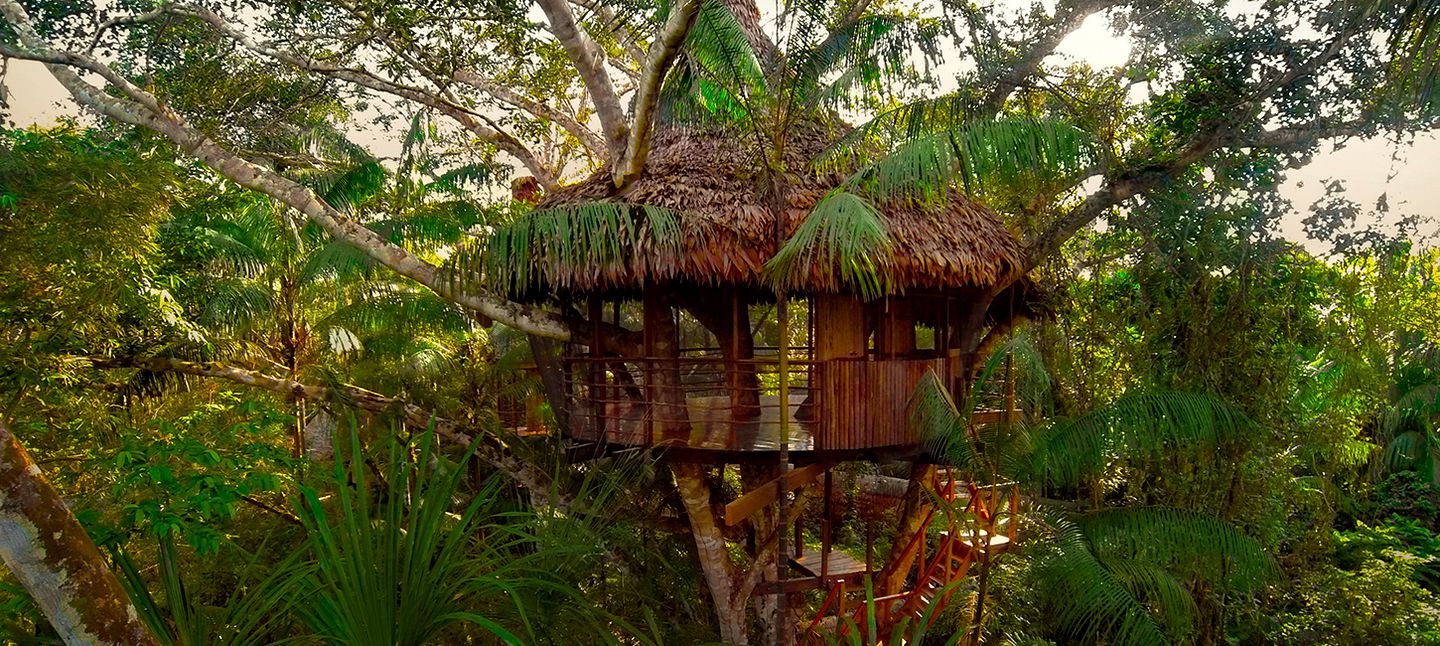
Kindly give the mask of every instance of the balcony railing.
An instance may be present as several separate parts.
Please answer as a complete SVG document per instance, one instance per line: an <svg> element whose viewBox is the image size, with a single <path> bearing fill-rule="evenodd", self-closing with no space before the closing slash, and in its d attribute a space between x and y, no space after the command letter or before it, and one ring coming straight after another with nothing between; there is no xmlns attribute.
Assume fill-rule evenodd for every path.
<svg viewBox="0 0 1440 646"><path fill-rule="evenodd" d="M633 446L674 446L720 450L778 450L783 432L791 450L811 451L847 450L910 446L918 443L908 423L907 407L916 384L928 370L945 376L948 364L944 358L908 359L839 359L820 361L803 358L789 361L783 375L775 356L733 361L714 356L690 356L678 358L627 359L604 357L568 357L565 362L571 432L577 439ZM786 401L781 402L781 381L788 383Z"/></svg>

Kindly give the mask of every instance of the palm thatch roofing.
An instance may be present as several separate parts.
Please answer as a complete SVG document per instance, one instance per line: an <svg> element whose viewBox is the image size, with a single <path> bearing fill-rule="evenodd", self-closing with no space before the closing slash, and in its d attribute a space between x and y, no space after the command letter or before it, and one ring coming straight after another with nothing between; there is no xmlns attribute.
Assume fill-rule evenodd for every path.
<svg viewBox="0 0 1440 646"><path fill-rule="evenodd" d="M509 225L504 236L491 237L491 246L513 245L509 253L487 254L504 258L510 269L489 265L491 287L520 298L562 293L578 294L641 290L648 286L711 286L766 287L765 265L777 254L777 224L766 203L762 177L754 152L758 147L730 134L681 128L657 129L644 173L617 195L607 167L584 180L548 193L531 215ZM993 285L1020 271L1022 254L1017 238L993 211L952 190L944 203L929 205L907 199L875 204L888 240L888 252L873 260L884 277L883 293ZM837 138L833 131L811 126L789 132L783 239L793 237L814 206L845 178L838 172L816 175L812 161ZM834 262L803 263L801 274L786 281L789 291L808 293L853 291ZM595 204L626 206L611 209L608 224L594 226ZM571 241L588 236L588 244L547 245L543 240L564 237ZM513 246L524 238L524 248Z"/></svg>

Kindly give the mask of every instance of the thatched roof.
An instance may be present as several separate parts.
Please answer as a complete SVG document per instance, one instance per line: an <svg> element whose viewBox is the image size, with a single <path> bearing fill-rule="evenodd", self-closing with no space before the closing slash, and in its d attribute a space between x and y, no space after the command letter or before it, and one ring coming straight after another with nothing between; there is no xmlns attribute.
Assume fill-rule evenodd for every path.
<svg viewBox="0 0 1440 646"><path fill-rule="evenodd" d="M615 194L609 168L603 168L584 181L550 192L537 207L542 210L600 201L660 207L678 215L679 245L653 244L653 233L643 220L651 214L633 209L640 232L633 236L616 236L626 248L606 262L572 262L535 253L527 276L506 287L513 292L585 293L636 290L648 285L763 286L762 269L777 251L775 222L767 208L752 146L716 133L674 128L656 131L645 172L620 194ZM993 212L955 192L944 205L924 206L913 202L877 204L892 246L883 263L887 292L996 284L1020 267L1021 249L1016 237ZM842 180L842 176L815 177L809 162L835 138L813 127L793 132L788 142L789 191L784 219L785 239L793 235L814 205ZM809 293L847 291L833 268L817 264L792 284Z"/></svg>

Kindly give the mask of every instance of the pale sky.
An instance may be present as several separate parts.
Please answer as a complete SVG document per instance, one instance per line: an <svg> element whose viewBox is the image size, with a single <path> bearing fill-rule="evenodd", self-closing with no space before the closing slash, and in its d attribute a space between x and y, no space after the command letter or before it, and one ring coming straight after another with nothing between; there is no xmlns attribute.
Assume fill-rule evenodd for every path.
<svg viewBox="0 0 1440 646"><path fill-rule="evenodd" d="M1282 222L1281 233L1291 240L1307 243L1300 221L1308 214L1308 207L1324 194L1324 184L1333 178L1345 182L1348 197L1370 211L1383 193L1391 207L1391 218L1410 213L1422 216L1420 236L1428 247L1440 243L1440 201L1434 198L1440 187L1440 138L1433 132L1415 138L1414 142L1398 145L1382 140L1353 140L1337 150L1328 144L1308 166L1288 172L1281 193L1292 200L1297 210ZM4 80L9 119L17 126L50 125L60 116L81 114L59 85L38 63L11 60ZM1129 42L1112 35L1103 16L1092 16L1082 27L1063 42L1057 53L1099 67L1123 64L1129 53ZM1324 249L1308 243L1316 252Z"/></svg>

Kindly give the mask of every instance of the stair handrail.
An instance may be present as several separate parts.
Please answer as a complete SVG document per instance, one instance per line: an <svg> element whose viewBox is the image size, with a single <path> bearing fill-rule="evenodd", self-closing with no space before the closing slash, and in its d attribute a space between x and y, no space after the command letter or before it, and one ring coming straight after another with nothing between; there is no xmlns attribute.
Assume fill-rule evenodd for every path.
<svg viewBox="0 0 1440 646"><path fill-rule="evenodd" d="M830 592L818 610L814 619L807 628L803 635L804 640L806 644L811 643L811 639L816 633L816 629L831 604L841 592L844 588L844 581L841 580L832 585ZM841 628L837 626L837 633Z"/></svg>

